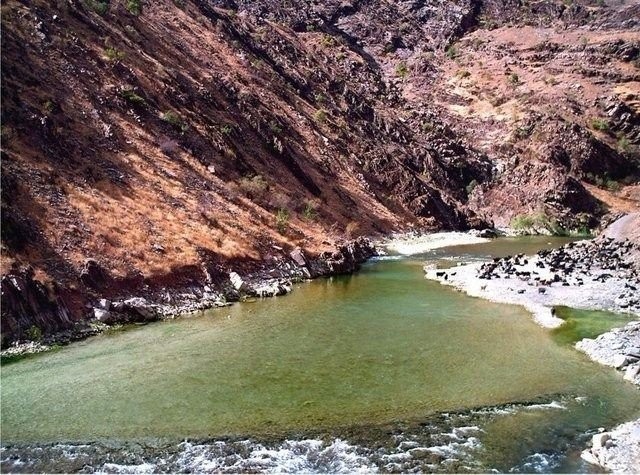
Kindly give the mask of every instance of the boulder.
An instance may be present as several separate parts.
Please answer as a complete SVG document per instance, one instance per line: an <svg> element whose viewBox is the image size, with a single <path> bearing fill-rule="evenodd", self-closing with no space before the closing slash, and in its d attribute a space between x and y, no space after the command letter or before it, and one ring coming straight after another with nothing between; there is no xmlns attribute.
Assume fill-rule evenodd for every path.
<svg viewBox="0 0 640 475"><path fill-rule="evenodd" d="M124 310L134 313L136 313L140 316L145 320L155 320L157 317L157 313L154 309L145 298L138 297L128 299L123 302Z"/></svg>
<svg viewBox="0 0 640 475"><path fill-rule="evenodd" d="M581 454L581 458L587 462L588 463L594 465L599 465L600 463L598 459L595 456L590 450L584 450Z"/></svg>
<svg viewBox="0 0 640 475"><path fill-rule="evenodd" d="M229 278L234 288L239 291L240 290L246 285L240 276L240 275L235 272L230 272L229 274Z"/></svg>
<svg viewBox="0 0 640 475"><path fill-rule="evenodd" d="M87 259L84 263L84 265L80 273L80 279L85 285L94 289L99 289L105 286L109 282L109 277L107 273L95 259Z"/></svg>
<svg viewBox="0 0 640 475"><path fill-rule="evenodd" d="M631 382L635 382L636 378L640 378L640 364L632 364L634 365L629 365L626 369L624 376L624 379Z"/></svg>
<svg viewBox="0 0 640 475"><path fill-rule="evenodd" d="M595 451L605 447L607 441L611 439L610 433L606 432L602 432L604 433L595 434L592 438L592 450Z"/></svg>
<svg viewBox="0 0 640 475"><path fill-rule="evenodd" d="M290 256L296 264L302 267L307 265L306 259L303 252L301 248L297 247L290 253Z"/></svg>
<svg viewBox="0 0 640 475"><path fill-rule="evenodd" d="M617 354L613 359L613 366L617 369L621 369L625 367L629 364L629 361L626 355L622 354Z"/></svg>
<svg viewBox="0 0 640 475"><path fill-rule="evenodd" d="M108 311L108 310L100 308L93 308L94 318L99 321L103 323L110 323L113 319L112 313Z"/></svg>
<svg viewBox="0 0 640 475"><path fill-rule="evenodd" d="M478 230L477 236L481 238L496 238L497 234L496 230L492 229L483 229L479 231Z"/></svg>

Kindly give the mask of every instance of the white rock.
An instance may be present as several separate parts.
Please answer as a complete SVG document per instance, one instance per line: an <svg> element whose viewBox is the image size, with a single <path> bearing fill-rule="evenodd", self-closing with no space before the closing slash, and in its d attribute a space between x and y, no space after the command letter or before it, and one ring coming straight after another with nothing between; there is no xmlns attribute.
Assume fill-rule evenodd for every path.
<svg viewBox="0 0 640 475"><path fill-rule="evenodd" d="M631 382L635 382L635 379L640 376L640 364L632 364L634 365L629 365L626 369L624 377L624 379Z"/></svg>
<svg viewBox="0 0 640 475"><path fill-rule="evenodd" d="M235 272L231 272L229 275L230 280L232 284L236 290L240 290L244 284L244 282L240 276Z"/></svg>
<svg viewBox="0 0 640 475"><path fill-rule="evenodd" d="M126 305L132 307L140 307L148 305L148 303L146 299L141 297L135 297L128 299L123 302Z"/></svg>
<svg viewBox="0 0 640 475"><path fill-rule="evenodd" d="M94 308L93 310L94 314L94 318L99 321L104 322L110 320L111 316L110 312L108 310L100 308Z"/></svg>
<svg viewBox="0 0 640 475"><path fill-rule="evenodd" d="M598 460L589 449L585 450L581 453L581 458L587 462L594 465L599 465L599 461Z"/></svg>
<svg viewBox="0 0 640 475"><path fill-rule="evenodd" d="M99 308L105 310L109 310L111 306L111 302L109 300L105 299L100 299L98 302L98 304Z"/></svg>
<svg viewBox="0 0 640 475"><path fill-rule="evenodd" d="M608 432L605 432L594 435L592 438L592 443L593 447L592 450L595 451L604 447L605 447L606 440L607 441L612 438Z"/></svg>
<svg viewBox="0 0 640 475"><path fill-rule="evenodd" d="M617 369L621 369L626 366L628 365L628 360L625 354L617 354L613 359L613 366Z"/></svg>

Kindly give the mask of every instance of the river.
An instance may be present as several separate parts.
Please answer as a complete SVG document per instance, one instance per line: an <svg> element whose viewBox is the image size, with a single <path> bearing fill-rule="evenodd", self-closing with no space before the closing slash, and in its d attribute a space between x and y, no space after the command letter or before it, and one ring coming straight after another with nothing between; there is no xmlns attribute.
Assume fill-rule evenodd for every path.
<svg viewBox="0 0 640 475"><path fill-rule="evenodd" d="M422 265L427 260L448 264L557 246L565 241L554 237L498 239L489 243L440 249L414 256L390 256L368 262L358 274L300 284L286 297L243 303L184 318L128 328L2 366L2 471L319 471L438 471L591 471L577 456L594 430L640 417L640 393L612 370L595 364L571 347L573 341L625 322L626 316L564 310L560 313L571 321L566 329L551 331L538 327L523 308L475 299L423 278Z"/></svg>

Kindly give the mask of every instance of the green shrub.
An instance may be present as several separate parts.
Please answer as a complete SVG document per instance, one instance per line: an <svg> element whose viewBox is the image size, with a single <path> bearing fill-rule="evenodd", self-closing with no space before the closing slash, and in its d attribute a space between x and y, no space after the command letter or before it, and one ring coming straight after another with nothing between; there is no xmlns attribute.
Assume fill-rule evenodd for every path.
<svg viewBox="0 0 640 475"><path fill-rule="evenodd" d="M324 109L320 109L315 112L314 116L314 120L319 123L321 124L327 121L327 114L325 110Z"/></svg>
<svg viewBox="0 0 640 475"><path fill-rule="evenodd" d="M319 204L317 200L307 200L303 212L303 218L308 221L312 221L316 219L318 213L317 210Z"/></svg>
<svg viewBox="0 0 640 475"><path fill-rule="evenodd" d="M470 195L477 186L478 184L477 180L474 179L467 185L465 189L466 189L467 195Z"/></svg>
<svg viewBox="0 0 640 475"><path fill-rule="evenodd" d="M276 218L276 226L280 234L284 234L287 230L289 225L289 219L290 215L288 209L281 208L277 211Z"/></svg>
<svg viewBox="0 0 640 475"><path fill-rule="evenodd" d="M283 132L283 128L282 127L277 120L271 120L269 123L269 127L272 132L277 135L282 133Z"/></svg>
<svg viewBox="0 0 640 475"><path fill-rule="evenodd" d="M405 62L401 62L396 65L395 70L396 76L401 77L399 78L404 78L408 75L409 71L409 70Z"/></svg>
<svg viewBox="0 0 640 475"><path fill-rule="evenodd" d="M258 198L262 198L267 190L268 190L269 186L265 179L260 175L256 175L252 177L245 177L241 179L238 185L239 189L248 197L252 199Z"/></svg>
<svg viewBox="0 0 640 475"><path fill-rule="evenodd" d="M521 83L519 76L515 73L511 73L508 77L509 82L513 87L520 85Z"/></svg>
<svg viewBox="0 0 640 475"><path fill-rule="evenodd" d="M140 15L140 14L142 10L141 0L127 0L126 7L126 8L131 14L136 16Z"/></svg>
<svg viewBox="0 0 640 475"><path fill-rule="evenodd" d="M122 90L120 94L122 98L133 105L143 106L146 105L146 100L142 97L135 93L134 89L126 89Z"/></svg>
<svg viewBox="0 0 640 475"><path fill-rule="evenodd" d="M529 233L537 233L542 230L545 230L552 235L561 236L565 236L569 234L557 221L557 220L548 216L543 212L537 212L539 213L525 214L521 214L514 217L511 221L510 225L514 230Z"/></svg>
<svg viewBox="0 0 640 475"><path fill-rule="evenodd" d="M322 37L320 42L323 47L331 47L336 45L337 43L335 39L331 36L325 33Z"/></svg>
<svg viewBox="0 0 640 475"><path fill-rule="evenodd" d="M619 151L623 153L627 153L631 149L631 145L629 141L626 137L623 136L618 139L617 145Z"/></svg>
<svg viewBox="0 0 640 475"><path fill-rule="evenodd" d="M48 116L52 114L56 108L56 106L55 102L49 99L44 102L42 106L42 111L43 115Z"/></svg>
<svg viewBox="0 0 640 475"><path fill-rule="evenodd" d="M230 124L225 124L220 127L220 130L223 135L230 135L233 131L234 129L232 125Z"/></svg>
<svg viewBox="0 0 640 475"><path fill-rule="evenodd" d="M433 122L426 120L421 124L421 128L424 133L428 133L434 131L436 127Z"/></svg>
<svg viewBox="0 0 640 475"><path fill-rule="evenodd" d="M620 191L621 187L621 185L616 181L612 179L606 179L604 185L608 190L612 192L616 192Z"/></svg>
<svg viewBox="0 0 640 475"><path fill-rule="evenodd" d="M514 129L513 134L513 138L516 139L525 139L530 136L533 131L534 126L532 125L534 124L528 124L530 125L519 126Z"/></svg>
<svg viewBox="0 0 640 475"><path fill-rule="evenodd" d="M450 59L455 59L459 57L459 52L456 46L454 45L449 45L445 51L446 56Z"/></svg>
<svg viewBox="0 0 640 475"><path fill-rule="evenodd" d="M113 47L107 47L104 52L105 56L111 61L116 61L124 59L125 55L125 53Z"/></svg>
<svg viewBox="0 0 640 475"><path fill-rule="evenodd" d="M457 76L463 79L467 78L471 76L471 73L467 70L461 69L456 72L456 76Z"/></svg>
<svg viewBox="0 0 640 475"><path fill-rule="evenodd" d="M510 225L513 229L518 230L527 230L534 226L535 220L531 215L526 215L522 214L514 217L511 221Z"/></svg>
<svg viewBox="0 0 640 475"><path fill-rule="evenodd" d="M85 0L85 3L89 9L102 16L106 14L109 8L109 0Z"/></svg>
<svg viewBox="0 0 640 475"><path fill-rule="evenodd" d="M188 126L182 118L176 113L172 111L167 111L162 114L161 119L166 122L170 124L176 128L184 132L188 129Z"/></svg>
<svg viewBox="0 0 640 475"><path fill-rule="evenodd" d="M25 331L25 337L29 340L36 342L38 342L42 340L42 331L38 326L34 325L33 324L30 328Z"/></svg>
<svg viewBox="0 0 640 475"><path fill-rule="evenodd" d="M593 118L591 121L591 126L594 130L603 131L605 132L609 130L609 124L607 120L599 118Z"/></svg>

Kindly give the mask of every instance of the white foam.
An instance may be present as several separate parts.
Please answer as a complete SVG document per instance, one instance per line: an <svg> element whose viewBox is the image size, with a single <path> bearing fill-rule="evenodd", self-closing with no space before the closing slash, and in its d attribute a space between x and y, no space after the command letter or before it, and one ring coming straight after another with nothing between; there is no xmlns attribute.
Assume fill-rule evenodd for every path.
<svg viewBox="0 0 640 475"><path fill-rule="evenodd" d="M276 448L268 448L260 444L249 448L250 452L245 456L241 455L236 452L230 455L225 453L225 442L219 442L209 445L196 445L186 442L182 444L183 450L179 457L177 462L182 471L205 472L223 471L230 472L243 472L247 471L269 473L369 473L377 471L377 467L368 461L367 458L356 453L357 447L349 444L340 439L335 439L327 446L322 440L309 439L298 441L287 440Z"/></svg>
<svg viewBox="0 0 640 475"><path fill-rule="evenodd" d="M520 472L522 471L530 473L548 473L559 464L559 455L556 454L535 453L526 457L521 465L514 467L509 471L514 472Z"/></svg>
<svg viewBox="0 0 640 475"><path fill-rule="evenodd" d="M148 463L144 463L136 465L128 465L112 463L106 463L95 473L104 473L127 474L139 474L156 473L156 465Z"/></svg>
<svg viewBox="0 0 640 475"><path fill-rule="evenodd" d="M537 410L544 409L557 409L566 410L567 406L564 405L557 401L551 401L550 403L542 404L535 404L526 406L527 409Z"/></svg>
<svg viewBox="0 0 640 475"><path fill-rule="evenodd" d="M396 261L404 259L404 256L400 255L378 255L380 256L375 256L370 259L372 261Z"/></svg>
<svg viewBox="0 0 640 475"><path fill-rule="evenodd" d="M444 457L450 458L454 458L466 453L472 449L480 448L480 441L475 437L470 437L463 442L450 442L450 443L441 445L428 447L427 450L428 450Z"/></svg>
<svg viewBox="0 0 640 475"><path fill-rule="evenodd" d="M403 255L411 255L423 253L430 250L446 247L461 245L485 243L489 241L489 239L477 237L467 233L457 232L444 232L424 235L403 237L395 238L381 245L390 252L392 252Z"/></svg>

